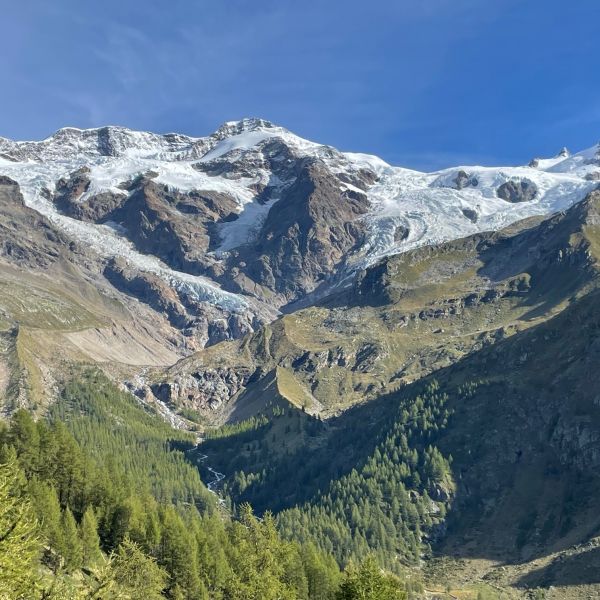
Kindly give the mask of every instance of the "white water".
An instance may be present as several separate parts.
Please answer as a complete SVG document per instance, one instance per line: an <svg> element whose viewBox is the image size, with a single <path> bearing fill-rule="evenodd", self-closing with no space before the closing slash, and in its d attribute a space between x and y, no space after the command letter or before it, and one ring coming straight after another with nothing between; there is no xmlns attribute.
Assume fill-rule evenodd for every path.
<svg viewBox="0 0 600 600"><path fill-rule="evenodd" d="M207 465L204 465L207 470L213 475L214 479L204 483L209 491L217 496L218 502L221 506L225 506L225 500L218 494L217 487L221 481L225 479L226 475L217 471L213 468ZM199 453L197 460L197 464L203 463L209 456L205 454ZM199 447L196 447L197 452Z"/></svg>

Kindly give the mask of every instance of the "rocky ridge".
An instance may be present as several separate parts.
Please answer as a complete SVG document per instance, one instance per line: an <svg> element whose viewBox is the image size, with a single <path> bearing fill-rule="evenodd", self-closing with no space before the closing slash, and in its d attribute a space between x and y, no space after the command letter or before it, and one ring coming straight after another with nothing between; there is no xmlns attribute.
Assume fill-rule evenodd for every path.
<svg viewBox="0 0 600 600"><path fill-rule="evenodd" d="M184 347L198 347L241 335L274 318L278 311L309 304L350 281L353 273L388 255L490 229L497 229L521 218L562 210L585 196L593 187L598 148L537 163L529 167L500 168L464 167L428 174L392 167L375 157L341 152L303 139L263 119L246 119L225 124L204 139L177 134L160 135L114 127L85 130L65 127L41 142L16 142L0 138L0 172L18 183L26 205L44 215L52 225L72 242L86 248L86 254L128 294L143 281L153 280L152 293L138 296L153 309L166 307L168 320L184 333ZM220 318L227 325L211 333L208 321Z"/></svg>

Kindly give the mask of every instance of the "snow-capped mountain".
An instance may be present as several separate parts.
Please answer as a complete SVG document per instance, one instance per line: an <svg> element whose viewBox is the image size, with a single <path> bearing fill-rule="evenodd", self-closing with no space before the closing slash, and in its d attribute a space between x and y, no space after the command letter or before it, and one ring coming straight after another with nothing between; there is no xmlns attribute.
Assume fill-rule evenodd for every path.
<svg viewBox="0 0 600 600"><path fill-rule="evenodd" d="M598 185L600 170L600 145L571 156L565 149L552 159L534 159L528 166L508 167L461 166L434 173L424 173L393 166L374 156L344 152L300 138L289 131L259 118L226 123L211 135L200 139L178 134L159 135L116 127L83 130L65 127L43 141L21 142L0 138L0 174L18 182L26 206L40 213L59 231L99 259L103 273L113 284L130 292L134 282L158 279L164 288L159 294L176 294L167 311L176 310L175 321L182 315L194 316L199 305L212 307L230 319L232 315L244 315L244 325L226 323L217 335L204 334L203 344L224 335L238 335L273 317L279 309L303 299L308 293L323 294L384 256L501 227L527 217L562 211L579 201Z"/></svg>

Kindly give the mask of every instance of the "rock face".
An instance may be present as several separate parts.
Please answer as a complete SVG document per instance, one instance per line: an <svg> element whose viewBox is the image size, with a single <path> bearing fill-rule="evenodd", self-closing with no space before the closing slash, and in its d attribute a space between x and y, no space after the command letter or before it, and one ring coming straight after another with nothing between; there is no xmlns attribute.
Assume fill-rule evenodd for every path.
<svg viewBox="0 0 600 600"><path fill-rule="evenodd" d="M519 180L510 180L501 185L497 190L498 197L508 202L514 203L529 202L535 199L538 192L537 187L533 181L524 178Z"/></svg>
<svg viewBox="0 0 600 600"><path fill-rule="evenodd" d="M50 263L60 255L86 272L86 278L137 312L150 311L169 333L168 345L184 352L251 333L280 314L316 302L390 254L465 236L565 207L557 192L565 191L565 172L569 172L569 203L582 198L592 187L588 160L593 160L598 148L576 155L541 159L538 172L522 177L523 168L453 168L430 174L390 166L376 157L344 152L306 140L261 118L227 123L203 139L176 134L159 135L114 127L85 130L66 128L39 142L19 142L0 138L0 172L18 181L26 209L37 211L48 237L34 261ZM2 241L15 262L35 253L34 243L26 247L29 231L19 239L13 232ZM356 280L365 295L375 274ZM389 290L369 290L370 297L384 299ZM507 203L489 202L495 191Z"/></svg>
<svg viewBox="0 0 600 600"><path fill-rule="evenodd" d="M111 260L104 268L103 275L118 290L139 300L164 316L172 326L183 333L188 350L194 350L223 341L241 337L260 326L260 321L251 310L239 311L218 309L209 303L204 302L169 285L160 277L150 272L144 272L130 267L122 260Z"/></svg>
<svg viewBox="0 0 600 600"><path fill-rule="evenodd" d="M363 240L364 226L357 218L366 213L369 206L367 196L359 191L340 191L340 179L332 176L318 160L308 160L298 165L298 173L294 182L285 192L283 198L273 205L261 230L255 241L242 251L236 252L229 261L230 268L239 270L250 281L280 295L285 303L295 300L314 289L323 278L332 273L349 252ZM240 291L248 291L248 280L237 279Z"/></svg>
<svg viewBox="0 0 600 600"><path fill-rule="evenodd" d="M478 187L478 179L473 175L468 174L465 170L459 170L454 180L456 190L461 190L468 187Z"/></svg>
<svg viewBox="0 0 600 600"><path fill-rule="evenodd" d="M96 223L102 223L126 198L126 191L108 191L96 193L88 193L91 184L90 175L90 168L82 167L67 177L60 178L56 185L53 202L61 213L76 219Z"/></svg>
<svg viewBox="0 0 600 600"><path fill-rule="evenodd" d="M212 369L208 368L191 374L185 377L178 377L167 383L158 383L151 386L151 390L156 398L172 407L187 407L200 411L214 411L218 409L243 388L251 377L252 373L244 369Z"/></svg>
<svg viewBox="0 0 600 600"><path fill-rule="evenodd" d="M206 254L210 245L209 227L217 222L235 217L236 201L226 194L197 190L184 194L170 189L166 186L144 177L135 183L126 199L113 211L104 216L104 220L116 222L124 228L128 237L141 252L157 256L174 269L194 274L205 272L208 266L213 262Z"/></svg>
<svg viewBox="0 0 600 600"><path fill-rule="evenodd" d="M162 279L151 273L144 273L130 269L124 261L113 259L106 266L104 270L104 276L118 289L140 300L160 312L165 313L173 326L184 329L189 326L190 319L176 291L166 284Z"/></svg>
<svg viewBox="0 0 600 600"><path fill-rule="evenodd" d="M478 218L478 214L474 209L466 208L462 208L461 211L465 217L474 223L477 222Z"/></svg>
<svg viewBox="0 0 600 600"><path fill-rule="evenodd" d="M95 129L82 130L70 127L62 128L49 138L41 141L21 142L0 138L0 151L14 161L33 160L41 161L64 160L74 155L81 155L89 158L102 157L118 157L126 155L132 150L143 150L150 146L154 147L158 153L175 160L183 154L203 153L211 143L201 139L197 139L178 134L159 135L145 132L135 132L123 127L108 126Z"/></svg>
<svg viewBox="0 0 600 600"><path fill-rule="evenodd" d="M61 259L65 259L75 248L67 238L54 228L50 222L34 210L26 207L17 182L5 176L0 176L0 255L8 262L23 267L46 269Z"/></svg>

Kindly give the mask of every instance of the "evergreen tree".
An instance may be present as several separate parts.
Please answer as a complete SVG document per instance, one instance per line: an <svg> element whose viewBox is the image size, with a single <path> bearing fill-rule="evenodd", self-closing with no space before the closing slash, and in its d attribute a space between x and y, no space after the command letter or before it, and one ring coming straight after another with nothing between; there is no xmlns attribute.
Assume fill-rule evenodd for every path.
<svg viewBox="0 0 600 600"><path fill-rule="evenodd" d="M241 508L241 520L231 524L231 551L235 574L227 584L225 596L234 600L253 600L259 598L263 600L293 600L307 597L307 584L304 575L299 579L294 576L297 572L294 566L301 563L297 547L283 541L278 537L272 517L266 514L262 522L257 519L249 505L245 504Z"/></svg>
<svg viewBox="0 0 600 600"><path fill-rule="evenodd" d="M153 559L144 554L137 544L126 538L120 545L116 554L113 558L111 568L112 576L120 591L120 597L130 600L159 600L163 597L162 592L166 589L167 574ZM193 598L201 598L200 595Z"/></svg>
<svg viewBox="0 0 600 600"><path fill-rule="evenodd" d="M197 563L196 547L181 518L173 507L167 507L163 513L163 518L161 526L162 534L158 559L159 564L169 573L169 580L167 588L169 597L174 599L195 600L202 597L202 584L196 567Z"/></svg>
<svg viewBox="0 0 600 600"><path fill-rule="evenodd" d="M308 597L312 600L329 600L334 597L334 594L339 584L339 570L332 556L321 553L313 543L306 543L301 550L302 559L306 573L308 588Z"/></svg>
<svg viewBox="0 0 600 600"><path fill-rule="evenodd" d="M98 563L102 556L100 548L100 539L98 533L98 523L93 509L90 505L84 513L79 530L82 552L82 564L89 567Z"/></svg>
<svg viewBox="0 0 600 600"><path fill-rule="evenodd" d="M24 495L23 476L16 463L16 459L13 457L7 462L0 464L0 597L18 600L32 597L37 582L36 571L36 560L40 551L40 545L37 533L37 525L29 499Z"/></svg>
<svg viewBox="0 0 600 600"><path fill-rule="evenodd" d="M67 572L72 572L82 566L82 547L79 535L77 524L71 511L67 506L62 514L61 524L63 536L62 537L62 543L61 554L64 560L64 567Z"/></svg>
<svg viewBox="0 0 600 600"><path fill-rule="evenodd" d="M55 573L59 568L62 561L60 554L64 546L61 511L56 490L47 483L35 481L30 482L29 487L35 509L41 523L41 532L45 542L45 548L44 556L45 562Z"/></svg>
<svg viewBox="0 0 600 600"><path fill-rule="evenodd" d="M408 597L401 583L393 576L383 573L377 563L376 559L371 555L364 560L358 568L351 566L346 570L344 579L336 596L336 600L404 600Z"/></svg>

